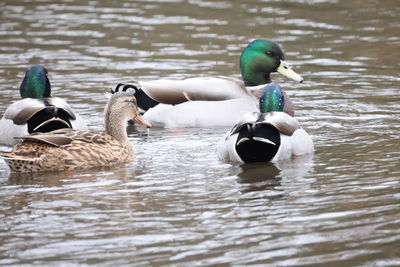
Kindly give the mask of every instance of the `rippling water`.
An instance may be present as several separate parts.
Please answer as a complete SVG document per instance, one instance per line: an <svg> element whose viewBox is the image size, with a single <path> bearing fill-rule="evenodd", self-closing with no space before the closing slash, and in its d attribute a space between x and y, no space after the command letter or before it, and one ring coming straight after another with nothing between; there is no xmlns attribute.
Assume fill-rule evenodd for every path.
<svg viewBox="0 0 400 267"><path fill-rule="evenodd" d="M306 79L304 84L296 84L274 74L273 79L284 87L297 106L297 116L314 141L316 150L314 155L275 165L265 164L234 165L217 161L214 146L227 128L186 129L152 129L149 135L141 129L127 128L137 155L135 162L114 169L64 174L11 175L3 161L0 162L0 265L38 265L93 264L151 266L263 265L290 266L321 264L327 266L400 266L400 220L399 152L400 66L400 5L397 0L373 1L306 0L302 1L176 1L7 1L0 2L0 114L17 98L19 85L26 67L31 64L44 64L49 70L54 94L65 98L87 121L91 129L102 129L102 112L106 99L101 95L118 81L137 78L144 79L218 74L239 77L238 62L241 50L253 38L265 38L277 41L285 48L287 61Z"/></svg>

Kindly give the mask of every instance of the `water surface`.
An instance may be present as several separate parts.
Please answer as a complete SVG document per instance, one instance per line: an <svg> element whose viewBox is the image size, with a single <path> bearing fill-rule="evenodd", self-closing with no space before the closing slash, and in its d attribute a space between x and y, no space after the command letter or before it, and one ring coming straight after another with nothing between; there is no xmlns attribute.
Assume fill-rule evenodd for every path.
<svg viewBox="0 0 400 267"><path fill-rule="evenodd" d="M11 175L4 162L0 160L0 265L81 265L90 264L148 266L272 265L277 266L321 265L326 266L399 266L400 221L399 110L400 5L397 0L373 1L311 1L179 1L20 1L1 2L0 29L0 114L18 97L18 88L26 67L31 64L43 64L48 68L54 95L64 97L88 123L91 130L103 129L102 111L106 101L102 93L119 81L202 75L228 75L239 77L238 61L242 49L254 38L272 39L283 45L288 63L306 79L301 85L275 74L271 77L286 90L297 106L297 115L303 126L314 137L315 154L276 164L230 164L218 161L214 147L228 128L180 129L152 129L148 137L146 130L129 127L128 132L138 157L135 162L116 168L75 173Z"/></svg>

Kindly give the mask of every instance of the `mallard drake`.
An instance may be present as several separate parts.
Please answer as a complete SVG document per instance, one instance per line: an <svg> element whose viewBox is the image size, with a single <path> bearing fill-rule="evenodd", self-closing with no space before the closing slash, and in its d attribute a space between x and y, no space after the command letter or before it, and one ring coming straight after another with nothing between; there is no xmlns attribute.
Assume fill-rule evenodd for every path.
<svg viewBox="0 0 400 267"><path fill-rule="evenodd" d="M15 102L7 108L0 122L0 143L8 145L13 145L19 141L13 137L25 135L37 132L47 132L58 129L65 128L70 128L82 130L88 129L81 117L75 113L65 100L61 98L51 96L51 87L50 82L47 76L47 69L40 65L31 65L27 70L20 87L20 94L22 99Z"/></svg>
<svg viewBox="0 0 400 267"><path fill-rule="evenodd" d="M134 158L133 148L128 139L125 128L127 120L132 120L147 127L152 126L140 117L135 98L130 93L122 92L111 96L105 109L105 132L95 132L74 130L68 128L60 129L46 133L36 133L21 137L22 143L15 145L11 152L4 152L0 153L10 168L14 172L62 171L70 171L78 169L87 169L95 167L107 167L132 161Z"/></svg>
<svg viewBox="0 0 400 267"><path fill-rule="evenodd" d="M277 72L298 82L302 82L303 78L288 67L284 60L283 51L277 43L267 40L258 39L251 42L243 51L240 58L240 67L242 79L223 76L168 79L145 81L138 81L118 84L111 92L132 90L138 101L138 106L144 113L143 117L155 126L171 128L178 127L230 126L237 122L238 118L246 112L259 111L258 102L265 85L271 82L270 73ZM288 96L286 101L290 103Z"/></svg>
<svg viewBox="0 0 400 267"><path fill-rule="evenodd" d="M242 118L223 138L219 143L217 147L217 152L219 160L225 160L237 162L276 162L295 156L312 153L314 149L312 139L300 125L297 119L284 112L285 102L285 97L282 93L280 86L271 82L265 87L264 92L260 100L260 112L256 112L246 113Z"/></svg>

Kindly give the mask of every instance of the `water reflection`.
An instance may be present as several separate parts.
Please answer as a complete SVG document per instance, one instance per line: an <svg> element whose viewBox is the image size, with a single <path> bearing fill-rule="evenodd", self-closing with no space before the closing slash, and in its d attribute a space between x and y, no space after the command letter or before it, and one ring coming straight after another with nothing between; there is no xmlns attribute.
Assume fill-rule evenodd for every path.
<svg viewBox="0 0 400 267"><path fill-rule="evenodd" d="M284 196L283 188L291 184L303 184L303 182L313 169L313 155L304 155L299 157L295 157L290 160L279 162L275 164L269 163L262 163L244 164L240 166L240 170L237 176L239 177L238 182L244 185L244 188L240 191L243 193L268 190L273 191L279 195L274 195L274 198ZM305 184L309 184L310 182L306 180Z"/></svg>
<svg viewBox="0 0 400 267"><path fill-rule="evenodd" d="M112 173L115 168L98 168L96 169L83 171L71 172L50 172L28 173L15 173L11 172L9 173L8 182L11 185L36 185L42 187L61 187L66 184L78 182L81 183L92 183L96 182L96 175L101 173L103 177L107 177L110 172Z"/></svg>
<svg viewBox="0 0 400 267"><path fill-rule="evenodd" d="M57 187L62 185L63 183L63 179L67 179L67 177L70 178L63 173L54 172L54 173L50 172L41 174L35 173L37 174L27 173L14 173L10 172L9 175L8 179L8 183L11 185L38 185L46 187Z"/></svg>
<svg viewBox="0 0 400 267"><path fill-rule="evenodd" d="M253 164L244 164L239 168L241 169L239 174L237 174L239 178L238 182L246 185L246 188L241 191L244 193L255 191L261 191L267 189L274 190L275 187L280 185L281 178L276 176L281 172L274 164L270 163L255 163Z"/></svg>

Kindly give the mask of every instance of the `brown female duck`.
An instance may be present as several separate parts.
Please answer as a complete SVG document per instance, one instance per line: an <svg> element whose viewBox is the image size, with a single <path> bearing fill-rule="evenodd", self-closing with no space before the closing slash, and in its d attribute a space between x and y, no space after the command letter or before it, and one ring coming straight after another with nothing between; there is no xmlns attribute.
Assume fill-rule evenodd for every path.
<svg viewBox="0 0 400 267"><path fill-rule="evenodd" d="M139 115L135 97L128 93L122 92L121 93L113 94L109 100L105 109L105 132L80 131L71 129L61 129L46 133L39 133L20 137L24 142L14 146L12 152L1 152L0 154L13 172L63 171L70 171L78 169L87 169L97 167L107 167L129 162L134 159L134 154L132 146L128 139L125 128L127 120L132 120L147 127L152 127L149 123L143 120Z"/></svg>

